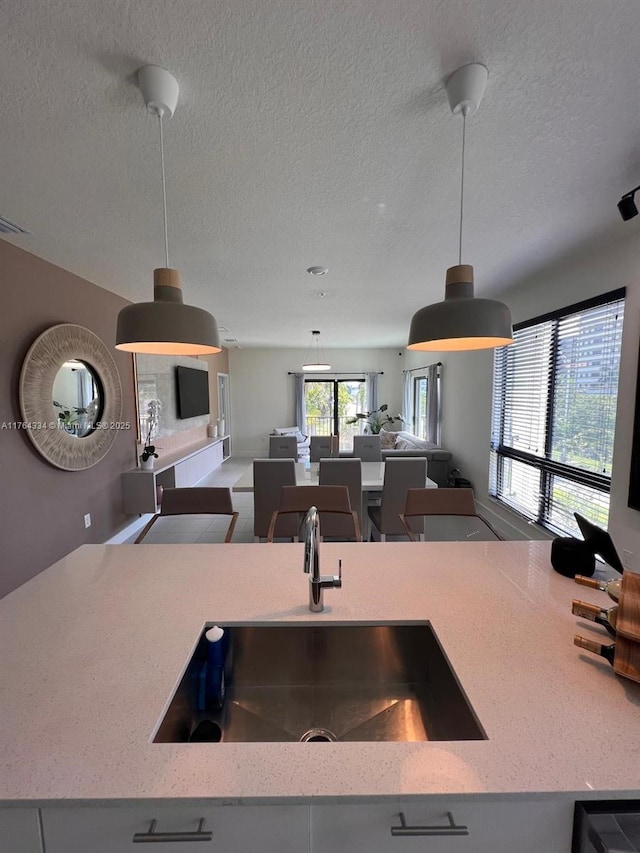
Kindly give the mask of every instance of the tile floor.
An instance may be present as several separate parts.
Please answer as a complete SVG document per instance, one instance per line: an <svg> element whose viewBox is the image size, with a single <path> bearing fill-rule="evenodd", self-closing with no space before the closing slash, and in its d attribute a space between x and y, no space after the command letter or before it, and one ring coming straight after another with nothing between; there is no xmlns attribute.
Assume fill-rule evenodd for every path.
<svg viewBox="0 0 640 853"><path fill-rule="evenodd" d="M145 544L215 543L222 543L228 526L228 519L221 517L214 518L204 515L192 515L184 517L172 516L158 519L144 540ZM235 509L239 514L232 541L236 543L253 543L253 493L232 493L232 500ZM252 463L252 459L243 459L230 457L216 471L199 482L197 486L219 486L231 488Z"/></svg>

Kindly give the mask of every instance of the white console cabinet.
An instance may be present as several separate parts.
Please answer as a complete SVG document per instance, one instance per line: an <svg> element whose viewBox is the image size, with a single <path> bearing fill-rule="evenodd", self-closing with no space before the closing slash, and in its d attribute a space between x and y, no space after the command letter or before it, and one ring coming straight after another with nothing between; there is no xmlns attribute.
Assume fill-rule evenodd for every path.
<svg viewBox="0 0 640 853"><path fill-rule="evenodd" d="M152 513L157 512L157 486L168 488L193 486L206 476L216 470L229 454L229 437L225 436L196 444L157 460L153 470L132 469L122 473L123 511L125 515Z"/></svg>
<svg viewBox="0 0 640 853"><path fill-rule="evenodd" d="M209 851L223 851L227 853L250 853L255 850L264 853L307 853L309 846L309 806L301 805L239 806L176 806L153 805L131 807L43 808L42 815L46 853L70 853L76 851L89 853L131 853L134 842L145 842L182 853L205 853Z"/></svg>
<svg viewBox="0 0 640 853"><path fill-rule="evenodd" d="M5 853L43 853L40 836L37 808L5 808L0 810L0 852Z"/></svg>

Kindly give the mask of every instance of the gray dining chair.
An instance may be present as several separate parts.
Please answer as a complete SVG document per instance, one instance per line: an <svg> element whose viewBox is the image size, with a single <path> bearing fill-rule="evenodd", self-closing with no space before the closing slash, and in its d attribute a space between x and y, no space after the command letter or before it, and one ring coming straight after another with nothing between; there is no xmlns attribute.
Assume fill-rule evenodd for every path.
<svg viewBox="0 0 640 853"><path fill-rule="evenodd" d="M297 440L295 436L269 436L269 459L284 458L290 458L297 461L298 457L298 451Z"/></svg>
<svg viewBox="0 0 640 853"><path fill-rule="evenodd" d="M319 463L319 485L342 485L347 486L352 509L357 513L361 528L362 528L362 465L360 459L350 458L322 458ZM342 538L347 536L350 528L347 520L334 514L326 514L321 518L323 538Z"/></svg>
<svg viewBox="0 0 640 853"><path fill-rule="evenodd" d="M267 538L273 512L279 509L282 486L295 486L296 482L295 471L295 463L293 459L258 459L253 461L254 503L254 535L258 541ZM297 526L295 518L284 518L279 521L275 536L290 538L297 536Z"/></svg>
<svg viewBox="0 0 640 853"><path fill-rule="evenodd" d="M423 457L407 457L386 459L381 501L379 506L368 506L368 512L371 523L371 538L380 537L380 541L385 541L388 535L407 537L407 533L405 527L400 518L400 514L404 512L407 492L411 488L425 488L427 473L427 460Z"/></svg>
<svg viewBox="0 0 640 853"><path fill-rule="evenodd" d="M333 457L337 455L338 445L337 437L332 435L325 436L310 436L310 463L317 463L323 458Z"/></svg>
<svg viewBox="0 0 640 853"><path fill-rule="evenodd" d="M381 440L379 435L354 435L353 457L359 458L364 462L382 462L381 445Z"/></svg>
<svg viewBox="0 0 640 853"><path fill-rule="evenodd" d="M420 488L407 490L404 510L400 518L411 540L440 541L489 541L502 539L489 522L477 513L473 491L469 488Z"/></svg>

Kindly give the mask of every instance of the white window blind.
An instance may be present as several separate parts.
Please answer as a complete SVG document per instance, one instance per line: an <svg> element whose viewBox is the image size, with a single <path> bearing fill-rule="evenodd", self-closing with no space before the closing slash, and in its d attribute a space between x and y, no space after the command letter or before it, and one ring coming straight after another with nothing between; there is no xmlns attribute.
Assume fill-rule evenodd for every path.
<svg viewBox="0 0 640 853"><path fill-rule="evenodd" d="M578 532L573 513L577 511L598 525L607 527L624 300L624 290L620 290L515 327L513 344L496 350L494 362L490 480L490 494L526 517L557 532L573 534Z"/></svg>

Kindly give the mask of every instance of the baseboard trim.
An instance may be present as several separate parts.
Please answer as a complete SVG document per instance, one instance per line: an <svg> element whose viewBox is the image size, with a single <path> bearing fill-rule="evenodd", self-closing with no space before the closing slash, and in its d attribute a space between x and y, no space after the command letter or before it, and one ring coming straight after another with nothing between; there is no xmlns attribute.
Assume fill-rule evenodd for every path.
<svg viewBox="0 0 640 853"><path fill-rule="evenodd" d="M122 544L144 528L143 527L153 518L153 513L147 513L130 522L103 544L111 545Z"/></svg>

